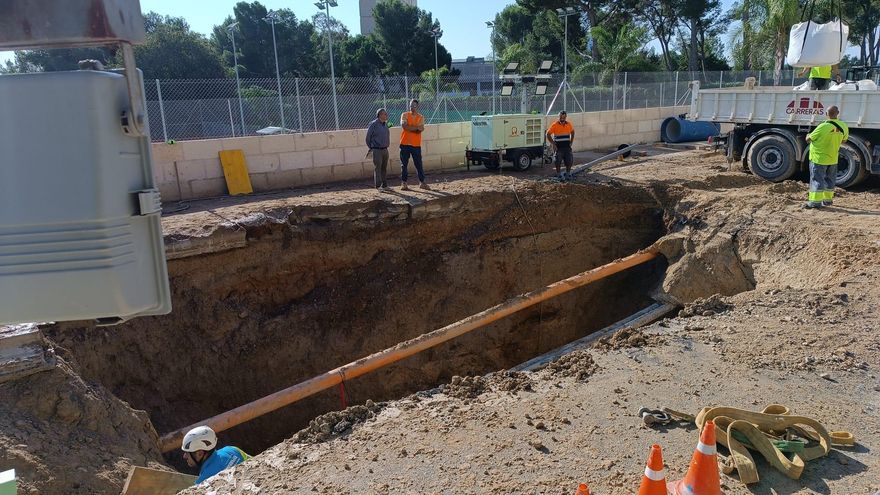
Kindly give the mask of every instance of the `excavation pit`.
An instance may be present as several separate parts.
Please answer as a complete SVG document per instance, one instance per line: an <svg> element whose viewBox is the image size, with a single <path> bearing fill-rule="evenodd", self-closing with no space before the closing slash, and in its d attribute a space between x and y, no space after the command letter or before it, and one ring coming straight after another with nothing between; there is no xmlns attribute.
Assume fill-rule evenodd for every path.
<svg viewBox="0 0 880 495"><path fill-rule="evenodd" d="M334 368L472 315L512 297L617 259L647 247L665 233L663 211L648 189L626 185L589 184L553 185L490 176L480 187L459 188L468 192L353 197L326 193L269 201L259 214L244 215L245 205L209 208L196 204L190 211L164 219L174 311L168 316L144 318L106 329L69 323L48 328L47 333L75 363L81 376L102 385L135 408L146 410L158 433L164 434L290 386ZM351 405L394 399L447 382L455 375L477 375L509 368L620 320L652 304L649 295L663 276L663 257L537 305L400 362L321 393L224 432L220 439L255 454L293 435L316 416Z"/></svg>

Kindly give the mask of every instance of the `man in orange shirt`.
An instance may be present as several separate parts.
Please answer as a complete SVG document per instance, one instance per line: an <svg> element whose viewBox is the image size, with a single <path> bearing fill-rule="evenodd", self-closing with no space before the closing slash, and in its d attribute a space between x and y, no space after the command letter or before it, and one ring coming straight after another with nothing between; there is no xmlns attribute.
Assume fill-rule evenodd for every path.
<svg viewBox="0 0 880 495"><path fill-rule="evenodd" d="M407 180L408 178L408 166L409 158L412 157L414 165L416 169L421 189L430 190L426 182L423 167L421 149L422 132L424 131L424 116L418 112L419 106L418 100L414 99L410 101L410 111L402 114L400 121L402 129L400 144L401 176L401 190L408 190Z"/></svg>
<svg viewBox="0 0 880 495"><path fill-rule="evenodd" d="M550 126L547 132L547 137L552 147L555 154L555 166L557 174L561 180L571 180L570 174L573 161L573 156L572 147L574 136L574 129L570 122L566 121L567 114L564 110L559 113L559 119ZM560 172L560 165L564 161L566 170L564 174Z"/></svg>

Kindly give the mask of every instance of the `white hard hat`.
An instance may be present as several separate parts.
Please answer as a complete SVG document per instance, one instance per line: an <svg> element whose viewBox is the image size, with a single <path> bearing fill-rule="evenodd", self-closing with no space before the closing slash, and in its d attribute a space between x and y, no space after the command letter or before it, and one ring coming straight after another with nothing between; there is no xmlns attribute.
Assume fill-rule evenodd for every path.
<svg viewBox="0 0 880 495"><path fill-rule="evenodd" d="M208 426L200 426L190 430L184 437L181 449L186 452L195 452L201 450L212 450L217 444L217 437L215 432Z"/></svg>

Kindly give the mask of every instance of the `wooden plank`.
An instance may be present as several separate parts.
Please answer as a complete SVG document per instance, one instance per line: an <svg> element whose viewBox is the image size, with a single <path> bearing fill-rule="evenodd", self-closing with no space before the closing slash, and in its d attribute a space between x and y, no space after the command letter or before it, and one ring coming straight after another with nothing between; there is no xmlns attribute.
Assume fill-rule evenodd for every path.
<svg viewBox="0 0 880 495"><path fill-rule="evenodd" d="M17 484L14 470L9 470L4 472L0 472L0 495L16 495L17 489Z"/></svg>
<svg viewBox="0 0 880 495"><path fill-rule="evenodd" d="M668 304L656 303L617 323L539 356L512 368L511 371L533 371L564 355L586 347L601 338L621 330L641 327L659 318L673 310L676 306Z"/></svg>
<svg viewBox="0 0 880 495"><path fill-rule="evenodd" d="M197 477L176 472L168 471L163 471L137 466L131 468L129 475L123 488L122 495L174 495L183 490L194 486Z"/></svg>
<svg viewBox="0 0 880 495"><path fill-rule="evenodd" d="M228 190L230 195L249 194L253 192L252 186L249 177L243 150L227 150L219 152L220 159L227 185Z"/></svg>

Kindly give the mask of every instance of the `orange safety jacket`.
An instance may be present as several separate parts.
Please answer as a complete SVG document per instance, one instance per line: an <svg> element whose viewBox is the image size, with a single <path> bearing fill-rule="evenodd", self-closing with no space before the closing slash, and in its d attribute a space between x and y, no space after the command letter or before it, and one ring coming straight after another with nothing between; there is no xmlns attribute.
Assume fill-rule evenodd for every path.
<svg viewBox="0 0 880 495"><path fill-rule="evenodd" d="M400 144L416 147L421 147L422 133L408 131L405 129L402 130ZM414 114L411 112L404 112L401 117L401 124L407 123L407 125L414 126L423 125L424 121L424 116L421 114Z"/></svg>

